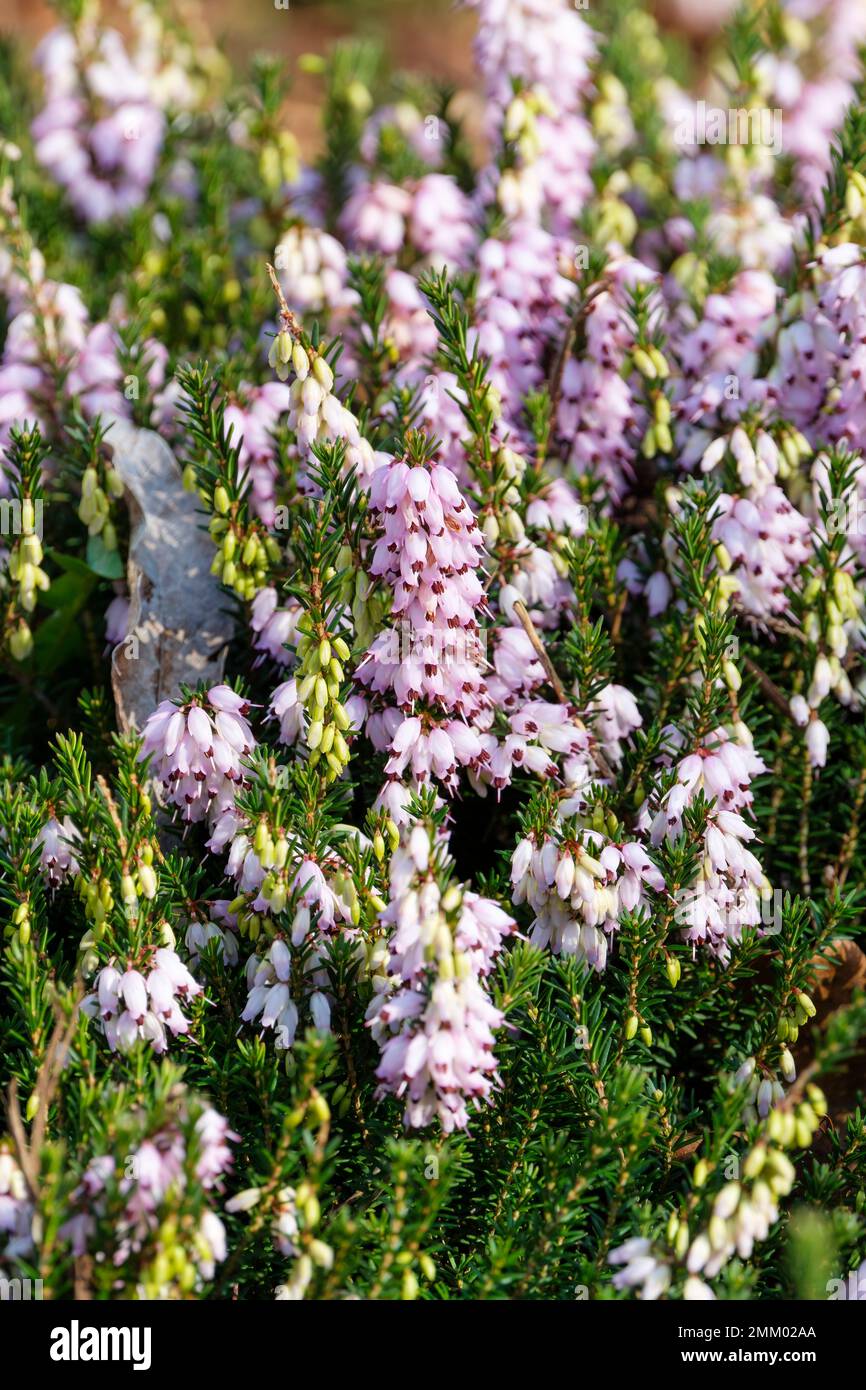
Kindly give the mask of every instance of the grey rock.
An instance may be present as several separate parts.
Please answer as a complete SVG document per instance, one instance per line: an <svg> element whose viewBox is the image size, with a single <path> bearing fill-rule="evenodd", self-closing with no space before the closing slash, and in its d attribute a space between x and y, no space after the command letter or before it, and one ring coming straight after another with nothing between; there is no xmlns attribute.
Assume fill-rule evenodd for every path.
<svg viewBox="0 0 866 1390"><path fill-rule="evenodd" d="M119 727L123 732L140 729L159 701L176 697L181 684L218 683L223 677L226 649L235 629L224 592L210 571L214 550L195 497L183 489L181 471L167 443L156 433L137 428L127 421L116 419L107 437L115 452L114 464L124 481L130 513L131 533L127 569L130 609L127 637L112 652L112 683Z"/></svg>

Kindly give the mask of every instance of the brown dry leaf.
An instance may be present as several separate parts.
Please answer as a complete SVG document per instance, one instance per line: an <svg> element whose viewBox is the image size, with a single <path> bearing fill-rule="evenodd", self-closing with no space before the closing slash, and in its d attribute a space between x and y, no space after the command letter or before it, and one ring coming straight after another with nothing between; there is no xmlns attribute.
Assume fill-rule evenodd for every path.
<svg viewBox="0 0 866 1390"><path fill-rule="evenodd" d="M183 489L180 469L169 447L158 434L117 419L107 437L114 450L114 466L124 480L132 523L127 572L130 606L127 636L112 653L112 682L119 727L124 731L141 730L147 717L161 700L178 696L180 684L218 683L223 675L226 648L235 628L217 579L210 572L214 546L204 529L195 497Z"/></svg>
<svg viewBox="0 0 866 1390"><path fill-rule="evenodd" d="M849 1003L856 990L866 989L866 955L855 942L847 939L835 939L831 942L832 954L829 959L817 957L813 961L816 982L810 992L817 1011L810 1027L802 1029L794 1054L798 1073L804 1070L814 1056L811 1036L812 1026L821 1026L832 1013ZM820 1084L827 1098L829 1117L837 1128L843 1125L854 1108L856 1093L866 1087L866 1043L861 1042L856 1052L846 1063L831 1075L821 1078Z"/></svg>
<svg viewBox="0 0 866 1390"><path fill-rule="evenodd" d="M817 1009L816 1019L819 1023L829 1014L849 1002L852 994L857 988L866 988L866 956L853 940L837 939L832 942L833 954L829 960L815 960L817 970L816 983L811 995Z"/></svg>

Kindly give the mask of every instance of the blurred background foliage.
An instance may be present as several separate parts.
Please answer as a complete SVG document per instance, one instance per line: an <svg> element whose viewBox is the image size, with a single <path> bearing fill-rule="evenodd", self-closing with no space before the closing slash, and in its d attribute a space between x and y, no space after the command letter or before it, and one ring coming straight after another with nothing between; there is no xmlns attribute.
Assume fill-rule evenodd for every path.
<svg viewBox="0 0 866 1390"><path fill-rule="evenodd" d="M324 53L336 40L353 34L379 41L394 68L418 69L463 91L471 109L474 82L471 49L476 17L469 11L456 9L451 0L281 0L288 8L276 8L280 0L188 0L189 8L204 11L209 28L236 67L242 67L252 54L261 50L285 56L294 79L285 115L306 157L315 153L321 146L320 113L321 90L316 78L297 70L295 61L304 53ZM655 0L646 7L655 15L671 43L691 57L698 72L707 67L715 38L735 6L733 0ZM0 0L0 32L34 42L57 21L47 0ZM618 0L588 0L581 7L588 22L609 28L611 11L616 11ZM104 0L103 11L107 21L127 30L122 0Z"/></svg>

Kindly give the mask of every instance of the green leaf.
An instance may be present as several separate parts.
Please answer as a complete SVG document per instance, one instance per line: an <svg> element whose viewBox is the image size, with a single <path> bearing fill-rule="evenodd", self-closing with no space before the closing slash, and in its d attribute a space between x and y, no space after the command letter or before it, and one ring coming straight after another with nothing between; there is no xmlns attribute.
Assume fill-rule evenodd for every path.
<svg viewBox="0 0 866 1390"><path fill-rule="evenodd" d="M81 609L95 586L96 578L92 571L83 566L79 569L62 575L51 584L50 588L40 596L40 605L54 611L70 608L77 612Z"/></svg>
<svg viewBox="0 0 866 1390"><path fill-rule="evenodd" d="M123 564L119 549L109 550L105 545L101 536L97 534L88 538L86 557L89 568L96 574L106 579L115 580L123 577Z"/></svg>

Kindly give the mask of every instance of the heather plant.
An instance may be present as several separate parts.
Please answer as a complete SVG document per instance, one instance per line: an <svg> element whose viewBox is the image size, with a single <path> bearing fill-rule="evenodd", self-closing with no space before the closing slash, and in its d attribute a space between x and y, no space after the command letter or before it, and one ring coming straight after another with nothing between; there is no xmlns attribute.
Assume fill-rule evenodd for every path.
<svg viewBox="0 0 866 1390"><path fill-rule="evenodd" d="M704 68L634 0L582 8L561 0L466 0L476 19L474 105L427 73L396 71L364 36L297 60L321 88L322 142L309 156L290 130L292 65L267 56L236 73L196 12L165 0L129 0L116 31L93 0L56 0L57 22L32 55L13 39L0 44L0 693L1 703L0 1276L41 1280L45 1297L123 1299L800 1299L866 1295L863 936L866 776L866 463L866 10L847 0L749 0L732 15Z"/></svg>

